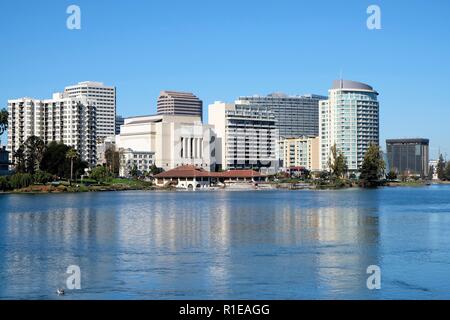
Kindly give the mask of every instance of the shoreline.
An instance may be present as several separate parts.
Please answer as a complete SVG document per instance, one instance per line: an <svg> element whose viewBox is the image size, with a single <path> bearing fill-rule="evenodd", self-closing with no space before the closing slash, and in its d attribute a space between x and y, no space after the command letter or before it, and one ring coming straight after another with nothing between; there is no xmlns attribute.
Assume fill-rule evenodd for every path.
<svg viewBox="0 0 450 320"><path fill-rule="evenodd" d="M201 190L191 191L174 188L166 188L153 186L139 186L139 187L122 184L114 185L73 186L33 185L23 189L7 191L0 191L0 195L23 195L28 194L33 195L58 194L96 193L130 191L144 191L153 192L157 191L178 192L204 192L223 191L238 192L261 191L331 191L355 189L373 189L371 188L364 188L357 185L347 186L337 186L329 185L323 186L303 183L301 187L295 187L296 184L272 184L270 188L256 188L248 186L248 188L234 188L232 187L219 189L215 188ZM374 188L403 188L426 187L438 185L450 185L450 182L435 182L429 183L421 182L389 183Z"/></svg>

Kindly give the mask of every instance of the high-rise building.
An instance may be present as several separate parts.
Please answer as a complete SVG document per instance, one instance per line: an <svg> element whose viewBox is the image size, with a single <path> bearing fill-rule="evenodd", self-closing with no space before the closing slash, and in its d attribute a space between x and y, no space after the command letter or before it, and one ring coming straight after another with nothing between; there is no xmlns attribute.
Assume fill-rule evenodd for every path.
<svg viewBox="0 0 450 320"><path fill-rule="evenodd" d="M118 115L116 116L115 127L115 135L119 135L120 133L120 128L123 124L124 126L124 118L122 116Z"/></svg>
<svg viewBox="0 0 450 320"><path fill-rule="evenodd" d="M359 170L363 162L365 154L371 144L379 144L379 103L377 99L378 93L369 85L358 82L346 80L336 80L330 90L328 99L319 102L319 135L321 140L320 161L322 170L328 170L328 163L331 154L330 149L335 145L346 157L349 170L354 171Z"/></svg>
<svg viewBox="0 0 450 320"><path fill-rule="evenodd" d="M105 86L104 83L87 81L78 83L78 84L66 87L64 92L70 97L86 96L88 100L96 100L97 112L97 138L100 139L115 135L116 125L116 88L111 86Z"/></svg>
<svg viewBox="0 0 450 320"><path fill-rule="evenodd" d="M158 99L157 106L157 112L160 116L161 114L176 115L186 115L197 116L203 119L203 103L198 97L191 93L170 91L162 91Z"/></svg>
<svg viewBox="0 0 450 320"><path fill-rule="evenodd" d="M14 153L29 137L36 136L40 138L47 144L53 141L61 142L74 148L78 151L83 161L87 161L91 165L95 165L96 161L96 101L88 100L85 96L71 97L61 93L55 93L52 99L45 100L41 100L29 98L24 98L8 101L8 147L9 155L11 162Z"/></svg>
<svg viewBox="0 0 450 320"><path fill-rule="evenodd" d="M293 138L297 138L305 136L319 136L319 101L328 99L326 98L328 97L317 95L289 96L282 93L274 93L267 96L254 96L240 97L239 101L246 101L253 105L260 105L272 109L277 120L277 127L280 139Z"/></svg>
<svg viewBox="0 0 450 320"><path fill-rule="evenodd" d="M277 147L278 135L277 122L274 111L270 107L258 104L253 104L249 101L238 101L233 104L228 104L221 102L216 102L209 106L209 124L214 125L217 135L217 146L216 159L219 169L250 169L259 170L268 173L276 172L278 169L278 145Z"/></svg>
<svg viewBox="0 0 450 320"><path fill-rule="evenodd" d="M280 156L283 160L281 165L285 168L302 167L310 171L316 171L320 170L319 159L320 141L319 137L303 137L299 138L293 138L280 140Z"/></svg>
<svg viewBox="0 0 450 320"><path fill-rule="evenodd" d="M386 140L387 152L387 156L389 164L389 168L399 174L404 174L427 177L429 172L429 139L390 139Z"/></svg>

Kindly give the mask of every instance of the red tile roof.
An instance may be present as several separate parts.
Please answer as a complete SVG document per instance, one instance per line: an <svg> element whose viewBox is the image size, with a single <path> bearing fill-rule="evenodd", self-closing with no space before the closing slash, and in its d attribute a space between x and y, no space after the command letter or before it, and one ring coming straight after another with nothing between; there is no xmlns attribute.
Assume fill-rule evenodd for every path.
<svg viewBox="0 0 450 320"><path fill-rule="evenodd" d="M194 166L188 165L184 166L181 166L171 170L159 174L154 177L159 178L182 178L203 177L209 177L210 173L201 168L198 168Z"/></svg>
<svg viewBox="0 0 450 320"><path fill-rule="evenodd" d="M159 174L154 177L159 178L185 178L200 177L223 178L242 178L265 177L258 172L253 170L231 170L224 172L208 172L201 168L190 165L185 166L181 166L163 173Z"/></svg>
<svg viewBox="0 0 450 320"><path fill-rule="evenodd" d="M259 172L252 170L231 170L224 172L212 173L217 177L236 178L241 178L260 177L264 177Z"/></svg>

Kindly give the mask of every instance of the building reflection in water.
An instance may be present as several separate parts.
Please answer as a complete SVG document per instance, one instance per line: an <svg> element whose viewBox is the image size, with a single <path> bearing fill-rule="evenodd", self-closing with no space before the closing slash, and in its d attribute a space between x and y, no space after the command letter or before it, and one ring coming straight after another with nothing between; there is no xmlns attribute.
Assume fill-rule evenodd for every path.
<svg viewBox="0 0 450 320"><path fill-rule="evenodd" d="M379 224L378 219L378 200L374 194L366 197L361 193L258 192L254 193L238 192L177 193L161 192L145 193L131 192L112 194L65 195L47 196L48 202L15 196L6 197L8 212L0 215L0 267L1 275L0 296L17 295L44 297L65 283L67 265L78 264L82 271L83 290L74 298L208 298L212 299L243 298L295 298L372 297L366 286L366 267L378 263Z"/></svg>
<svg viewBox="0 0 450 320"><path fill-rule="evenodd" d="M17 297L48 298L54 295L56 288L65 286L68 275L66 273L67 267L71 265L79 265L82 273L82 285L88 294L89 289L109 281L109 277L113 263L111 255L102 253L109 250L116 241L116 224L114 212L89 207L91 195L60 195L54 196L9 196L3 204L8 210L0 215L0 242L1 246L0 255L1 297L7 297L11 294Z"/></svg>

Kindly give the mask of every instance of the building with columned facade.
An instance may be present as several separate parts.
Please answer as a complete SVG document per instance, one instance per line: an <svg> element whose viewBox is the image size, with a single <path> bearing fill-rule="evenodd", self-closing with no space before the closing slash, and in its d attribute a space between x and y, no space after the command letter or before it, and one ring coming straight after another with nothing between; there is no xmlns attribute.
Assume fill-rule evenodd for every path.
<svg viewBox="0 0 450 320"><path fill-rule="evenodd" d="M189 165L209 171L214 169L216 161L215 148L216 135L214 129L211 125L205 125L201 122L201 118L197 116L165 115L154 115L150 116L146 116L127 118L121 129L120 135L116 136L116 146L120 149L129 149L136 153L150 152L154 153L154 165L167 171L183 165Z"/></svg>

